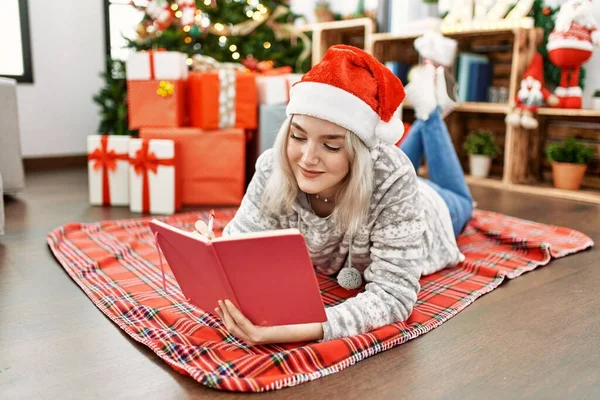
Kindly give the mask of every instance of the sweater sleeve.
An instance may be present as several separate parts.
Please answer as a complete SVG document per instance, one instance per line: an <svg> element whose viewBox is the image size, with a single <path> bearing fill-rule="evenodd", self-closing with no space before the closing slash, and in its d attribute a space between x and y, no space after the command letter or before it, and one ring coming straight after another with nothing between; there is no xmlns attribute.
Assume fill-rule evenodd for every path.
<svg viewBox="0 0 600 400"><path fill-rule="evenodd" d="M381 211L376 219L370 235L370 249L371 263L364 272L366 283L365 291L339 305L327 309L327 322L323 323L324 340L328 340L365 333L385 325L405 320L410 316L420 288L419 281L422 270L422 263L427 255L425 241L425 225L423 209L420 201L416 175L413 168L405 168L400 177L394 174L390 178L395 180L385 192L379 204Z"/></svg>
<svg viewBox="0 0 600 400"><path fill-rule="evenodd" d="M269 230L280 229L280 223L276 217L265 212L261 209L262 196L265 189L266 183L271 174L273 167L273 157L272 148L260 155L256 163L256 168L252 179L242 200L241 204L234 217L225 227L223 231L223 236L227 236L242 233L256 232Z"/></svg>

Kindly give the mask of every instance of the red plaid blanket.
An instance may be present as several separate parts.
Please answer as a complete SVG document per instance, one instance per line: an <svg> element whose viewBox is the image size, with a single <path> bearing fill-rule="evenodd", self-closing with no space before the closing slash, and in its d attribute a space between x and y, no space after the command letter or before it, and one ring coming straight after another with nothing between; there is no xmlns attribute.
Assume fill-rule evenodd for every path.
<svg viewBox="0 0 600 400"><path fill-rule="evenodd" d="M490 212L476 211L474 217L458 241L467 261L456 266L422 278L418 301L409 320L383 327L367 334L320 343L247 347L227 331L218 319L187 303L171 274L167 272L167 293L163 289L158 256L148 224L149 218L91 223L73 223L60 226L49 233L47 240L57 259L98 308L134 339L146 345L178 372L189 375L206 386L233 391L266 391L299 384L337 372L365 358L405 342L429 331L451 318L482 295L494 289L506 278L514 278L556 258L582 250L593 245L590 238L574 230L535 223ZM337 304L355 293L340 288L333 279L319 275L323 298L328 305ZM207 219L206 213L196 212L162 218L168 223L190 230L197 219ZM219 210L215 229L220 230L234 214L234 210Z"/></svg>

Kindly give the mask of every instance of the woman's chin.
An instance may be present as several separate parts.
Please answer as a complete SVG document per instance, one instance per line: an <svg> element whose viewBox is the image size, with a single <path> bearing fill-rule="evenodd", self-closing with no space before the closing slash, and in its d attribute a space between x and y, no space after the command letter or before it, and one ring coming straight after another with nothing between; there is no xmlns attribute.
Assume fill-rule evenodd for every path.
<svg viewBox="0 0 600 400"><path fill-rule="evenodd" d="M318 182L310 181L302 177L297 177L297 181L299 189L302 191L308 194L317 194L324 190L323 185L316 183Z"/></svg>

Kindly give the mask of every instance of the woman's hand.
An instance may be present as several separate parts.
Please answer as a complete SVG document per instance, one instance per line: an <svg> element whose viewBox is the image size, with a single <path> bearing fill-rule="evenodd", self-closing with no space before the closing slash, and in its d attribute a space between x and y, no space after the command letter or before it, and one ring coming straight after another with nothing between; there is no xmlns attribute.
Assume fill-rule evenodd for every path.
<svg viewBox="0 0 600 400"><path fill-rule="evenodd" d="M245 342L249 346L272 343L283 343L309 341L318 340L323 338L323 329L320 323L266 327L256 326L243 315L230 300L218 301L219 305L215 310L229 331L234 335Z"/></svg>
<svg viewBox="0 0 600 400"><path fill-rule="evenodd" d="M228 300L223 301L218 300L219 307L215 309L215 310L229 331L238 338L242 340L250 346L267 343L265 340L267 335L265 331L271 328L256 326L253 324Z"/></svg>
<svg viewBox="0 0 600 400"><path fill-rule="evenodd" d="M199 235L211 240L215 238L215 236L213 232L209 232L209 230L207 224L202 220L197 220L194 226L194 231L191 232L195 235Z"/></svg>

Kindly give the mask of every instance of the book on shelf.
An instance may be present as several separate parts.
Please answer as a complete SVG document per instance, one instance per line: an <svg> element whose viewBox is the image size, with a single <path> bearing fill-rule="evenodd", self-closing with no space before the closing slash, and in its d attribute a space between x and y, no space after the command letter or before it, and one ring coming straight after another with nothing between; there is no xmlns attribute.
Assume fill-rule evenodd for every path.
<svg viewBox="0 0 600 400"><path fill-rule="evenodd" d="M458 97L461 102L468 102L470 87L474 83L471 76L471 65L475 63L489 64L489 60L488 57L482 55L470 53L460 53L458 57L457 77L458 89Z"/></svg>

